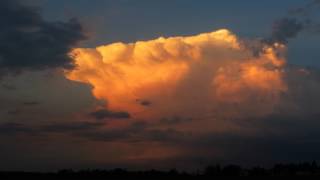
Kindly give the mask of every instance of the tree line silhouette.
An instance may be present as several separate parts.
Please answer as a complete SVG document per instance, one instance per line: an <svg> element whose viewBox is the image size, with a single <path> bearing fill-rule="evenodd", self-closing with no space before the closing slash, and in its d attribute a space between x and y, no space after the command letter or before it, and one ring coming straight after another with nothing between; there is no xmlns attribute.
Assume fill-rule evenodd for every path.
<svg viewBox="0 0 320 180"><path fill-rule="evenodd" d="M299 176L307 176L320 177L320 166L315 162L307 163L276 164L271 168L265 168L258 166L250 168L244 168L240 166L236 165L225 165L227 166L215 165L206 167L204 170L197 170L196 172L192 172L179 171L175 169L167 171L154 170L136 171L131 171L124 169L118 168L110 170L94 169L89 169L76 171L71 169L65 169L54 172L45 173L41 172L34 172L12 171L0 171L0 179L11 177L13 178L54 179L101 179L128 178L151 179L176 178L192 179L197 178L231 177L286 177L290 176L294 177Z"/></svg>

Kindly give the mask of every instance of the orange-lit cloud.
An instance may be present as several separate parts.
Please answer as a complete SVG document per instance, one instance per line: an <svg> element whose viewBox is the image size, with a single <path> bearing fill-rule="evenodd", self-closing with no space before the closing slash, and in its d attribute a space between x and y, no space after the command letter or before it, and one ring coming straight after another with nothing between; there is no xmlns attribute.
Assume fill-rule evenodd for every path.
<svg viewBox="0 0 320 180"><path fill-rule="evenodd" d="M277 104L282 93L287 90L287 86L283 79L283 68L285 64L285 57L278 54L285 53L286 47L280 44L275 44L271 47L265 46L259 57L253 56L250 50L242 46L239 38L228 30L224 29L213 32L185 37L178 37L160 38L148 41L140 41L133 43L115 43L94 48L77 48L71 54L75 61L77 68L66 73L67 79L87 83L93 87L92 91L95 98L107 101L107 108L114 111L127 111L136 118L145 119L159 118L168 116L201 117L210 114L223 117L236 117L261 116L271 113Z"/></svg>

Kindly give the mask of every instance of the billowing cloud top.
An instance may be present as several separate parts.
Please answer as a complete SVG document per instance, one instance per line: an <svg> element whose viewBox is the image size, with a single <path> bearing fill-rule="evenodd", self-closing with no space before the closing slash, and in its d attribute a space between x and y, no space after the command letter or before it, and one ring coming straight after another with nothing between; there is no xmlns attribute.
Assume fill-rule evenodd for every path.
<svg viewBox="0 0 320 180"><path fill-rule="evenodd" d="M223 29L217 31L186 37L171 37L167 38L161 37L157 39L148 41L140 41L133 43L115 43L94 48L77 48L70 54L75 60L77 68L65 73L68 79L88 83L93 87L94 96L107 102L107 108L116 111L127 111L136 118L145 118L152 119L177 115L178 116L201 118L207 116L223 117L242 118L261 116L272 113L282 93L287 90L287 86L283 79L283 68L285 64L284 56L286 49L284 45L276 43L271 46L265 45L260 56L253 56L251 50L243 46L241 40L229 30ZM147 106L142 105L141 102L149 102Z"/></svg>

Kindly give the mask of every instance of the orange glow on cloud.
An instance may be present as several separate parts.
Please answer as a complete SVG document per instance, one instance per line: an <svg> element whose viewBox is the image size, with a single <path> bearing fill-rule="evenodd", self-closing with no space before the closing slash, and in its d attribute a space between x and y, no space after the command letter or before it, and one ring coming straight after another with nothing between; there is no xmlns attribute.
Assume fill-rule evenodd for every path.
<svg viewBox="0 0 320 180"><path fill-rule="evenodd" d="M272 112L273 106L278 103L281 93L286 91L287 87L283 79L282 69L285 64L285 58L277 56L277 52L285 52L286 47L280 44L276 44L272 47L266 47L259 57L252 56L249 49L242 47L238 37L226 29L222 29L214 32L185 37L160 38L148 41L140 41L133 43L115 43L94 48L78 48L71 53L78 68L65 73L68 79L90 84L93 88L92 92L95 97L107 101L107 109L118 111L125 110L139 118L168 116L173 115L182 115L191 117L210 112L221 111L218 107L230 104L241 104L241 106L250 106L252 110L251 116L260 116ZM144 100L151 102L150 106L144 106L139 103ZM230 110L224 109L226 115ZM242 111L239 107L237 111Z"/></svg>

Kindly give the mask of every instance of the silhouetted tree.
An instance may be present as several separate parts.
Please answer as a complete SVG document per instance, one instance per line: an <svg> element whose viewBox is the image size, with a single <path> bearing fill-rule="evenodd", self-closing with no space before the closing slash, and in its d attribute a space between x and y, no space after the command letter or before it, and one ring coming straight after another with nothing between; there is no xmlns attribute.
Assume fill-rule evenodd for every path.
<svg viewBox="0 0 320 180"><path fill-rule="evenodd" d="M123 179L128 178L141 180L142 179L163 179L167 178L190 179L195 179L201 177L206 177L210 178L215 177L226 177L233 176L231 177L249 176L258 177L274 176L272 177L281 176L307 176L320 177L320 169L315 161L310 163L288 164L276 164L272 168L268 169L257 166L250 169L245 169L240 166L234 165L221 166L219 165L209 166L204 169L204 171L198 171L195 173L180 172L176 169L172 169L168 171L151 170L143 171L129 171L125 169L118 168L111 170L92 169L88 169L77 171L70 169L64 169L54 173L26 172L0 172L0 179L13 178L26 179L30 178L35 179L44 179L48 180L53 179L75 179L79 180L84 179Z"/></svg>

